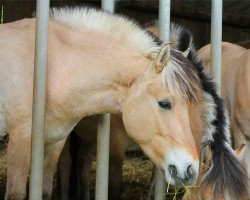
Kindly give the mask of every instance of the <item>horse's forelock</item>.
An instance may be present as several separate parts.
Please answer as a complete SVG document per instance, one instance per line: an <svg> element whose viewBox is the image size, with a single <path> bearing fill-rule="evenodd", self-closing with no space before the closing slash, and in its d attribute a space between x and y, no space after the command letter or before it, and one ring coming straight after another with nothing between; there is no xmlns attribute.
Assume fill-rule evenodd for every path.
<svg viewBox="0 0 250 200"><path fill-rule="evenodd" d="M200 100L201 95L201 87L199 78L196 70L194 66L186 59L182 56L180 52L172 51L171 53L171 57L168 63L164 68L162 73L163 77L163 80L170 92L172 94L176 96L180 99L187 100L190 102L192 101L196 102Z"/></svg>

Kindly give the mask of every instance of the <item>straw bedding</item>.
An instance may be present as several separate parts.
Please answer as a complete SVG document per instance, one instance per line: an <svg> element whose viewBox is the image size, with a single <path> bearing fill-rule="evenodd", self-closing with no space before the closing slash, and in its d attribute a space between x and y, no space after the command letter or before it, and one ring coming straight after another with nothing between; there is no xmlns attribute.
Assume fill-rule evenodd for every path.
<svg viewBox="0 0 250 200"><path fill-rule="evenodd" d="M123 200L144 200L148 199L148 196L150 188L150 179L152 174L152 170L153 166L151 162L143 156L136 157L130 155L125 159L123 167L124 187L124 191L122 197ZM6 150L2 150L0 153L0 199L4 199L4 194L6 183ZM91 185L91 199L94 199L95 177L95 162L94 162L90 173L91 173L90 179ZM53 200L59 200L59 186L55 177L54 183ZM168 195L167 200L174 199L173 195ZM173 188L169 193L174 193L175 191Z"/></svg>

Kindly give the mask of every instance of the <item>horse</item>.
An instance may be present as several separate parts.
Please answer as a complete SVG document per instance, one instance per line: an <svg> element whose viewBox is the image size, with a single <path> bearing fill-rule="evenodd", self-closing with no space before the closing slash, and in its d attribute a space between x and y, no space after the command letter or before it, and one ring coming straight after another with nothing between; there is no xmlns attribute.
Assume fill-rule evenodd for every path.
<svg viewBox="0 0 250 200"><path fill-rule="evenodd" d="M83 118L75 128L74 131L81 139L81 143L82 149L79 150L78 155L79 155L77 168L78 178L77 184L78 192L78 199L89 199L89 171L95 155L96 141L96 135L97 117ZM111 131L110 160L110 167L109 190L109 199L120 199L122 189L122 165L127 145L127 141L126 132L122 124L121 117L112 115L111 118ZM202 147L201 140L203 132L202 120L200 119L201 109L197 103L195 105L191 104L189 106L189 117L192 133L195 141L200 156ZM67 145L64 149L59 162L60 175L61 179L61 185L63 188L61 191L61 199L68 199L69 180L70 172L70 166L67 164L70 163L69 146ZM189 31L178 25L172 24L171 27L171 41L173 46L180 51L179 47L183 50L188 49L192 44L192 36ZM155 24L151 24L147 29L158 37ZM91 137L89 137L86 133L92 132ZM68 178L65 180L65 175ZM198 194L195 195L198 199ZM192 194L191 200L194 196ZM201 192L196 190L195 192Z"/></svg>
<svg viewBox="0 0 250 200"><path fill-rule="evenodd" d="M246 41L237 42L236 44L245 48L248 49L250 48L250 40L246 40Z"/></svg>
<svg viewBox="0 0 250 200"><path fill-rule="evenodd" d="M203 142L210 144L213 154L213 164L203 183L214 188L213 195L216 197L226 191L235 199L244 199L246 184L244 170L231 150L230 140L227 134L228 126L226 115L222 100L216 92L214 84L203 71L202 64L194 59L188 60L182 52L172 51L169 44L164 45L141 28L134 22L123 17L88 8L64 8L51 10L52 17L49 22L49 33L47 77L47 91L45 121L45 151L43 199L50 199L52 191L52 181L57 162L62 149L68 135L81 118L92 115L105 113L120 114L127 133L143 150L156 165L164 171L166 181L170 184L175 185L181 184L194 185L199 172L199 157L191 131L188 113L188 103L198 101L202 98L204 109L204 122L207 128ZM0 130L8 132L9 138L7 153L7 182L5 199L26 199L26 184L29 170L31 143L32 99L34 47L35 39L35 19L24 19L14 22L0 25L1 36L0 41L0 69L2 75L0 79L0 90L3 94L0 98L0 113L2 121ZM234 188L235 184L241 188ZM192 51L188 56L193 56Z"/></svg>
<svg viewBox="0 0 250 200"><path fill-rule="evenodd" d="M237 45L226 42L222 42L222 94L223 98L225 98L226 105L229 111L235 110L235 102L233 102L234 97L232 95L232 91L234 91L237 83L230 83L232 77L238 76L238 73L230 72L234 65L240 67L239 57L247 50L245 48L249 49L249 41L244 41L242 42L238 42ZM244 166L248 173L248 184L250 183L249 179L250 175L249 164L247 157L247 153L245 153L249 151L249 145L247 141L246 136L242 136L245 134L236 134L240 132L235 124L237 124L237 120L232 120L232 113L230 117L232 124L233 133L236 132L233 136L234 138L235 154L240 161L244 163ZM206 45L206 46L200 49L197 53L197 59L205 63L205 70L211 75L210 62L211 58L210 49L210 45ZM158 24L157 20L149 22L151 23L146 24L146 27L154 36L159 37ZM211 194L211 188L207 188L203 188L203 190L197 189L196 193L202 193L202 199L211 200L215 198ZM180 48L182 43L180 43L175 39L175 35L170 34L170 37L173 41L175 48ZM225 196L220 197L221 200L225 199L229 199L228 194L223 195ZM250 198L250 189L248 189L248 198ZM210 158L206 158L205 162L209 162ZM205 155L200 151L201 155L199 156L204 157ZM193 133L198 133L198 137L202 137L200 136L198 131ZM179 30L175 31L177 32L182 29L179 26ZM201 194L196 194L195 198L196 197ZM207 153L208 149L203 153ZM175 24L171 24L171 29L173 25ZM236 60L239 62L236 64ZM224 82L223 80L228 80ZM242 119L242 124L244 123ZM200 176L204 175L204 171L202 175ZM185 34L182 35L185 37ZM244 66L246 67L246 63Z"/></svg>
<svg viewBox="0 0 250 200"><path fill-rule="evenodd" d="M70 142L69 137L63 149L58 162L59 175L61 190L61 200L67 200L69 197L69 186L71 173L74 173L76 177L77 199L90 199L89 190L89 173L92 162L95 158L96 148L96 134L97 130L98 116L90 116L82 119L72 131L81 139L80 149L77 152L77 167L76 174L72 170L72 164L70 152ZM127 136L127 134L122 122L121 116L117 115L111 115L110 140L110 156L109 171L110 169L109 178L109 199L120 199L121 197L123 185L122 176L122 166L126 150L133 150L139 148ZM201 148L202 126L202 121L200 118L201 112L199 107L196 102L195 106L190 104L189 107L189 117L192 133L195 140L198 151L199 153ZM177 43L184 43L184 37L180 37L186 30L177 25L172 25L171 30L172 36L171 41L173 46L175 47ZM184 49L189 49L190 44L185 42L186 46ZM73 143L71 148L74 148L77 144ZM193 40L190 34L190 42ZM175 35L175 42L173 39L173 35ZM70 186L72 190L75 185L74 186ZM150 28L146 29L151 32Z"/></svg>
<svg viewBox="0 0 250 200"><path fill-rule="evenodd" d="M225 99L225 101L230 113L230 117L233 139L234 137L234 144L236 148L242 143L247 143L243 151L240 156L240 159L245 167L247 171L248 177L248 183L250 183L250 172L249 157L250 153L249 146L250 148L249 135L249 129L250 131L249 122L249 112L248 108L250 104L249 103L249 97L250 91L248 85L250 85L248 80L250 64L250 51L238 45L224 42L222 44L222 76L221 89L222 95ZM198 57L204 60L208 71L211 69L210 62L210 45L206 45L198 51ZM248 198L250 198L250 188L248 188Z"/></svg>

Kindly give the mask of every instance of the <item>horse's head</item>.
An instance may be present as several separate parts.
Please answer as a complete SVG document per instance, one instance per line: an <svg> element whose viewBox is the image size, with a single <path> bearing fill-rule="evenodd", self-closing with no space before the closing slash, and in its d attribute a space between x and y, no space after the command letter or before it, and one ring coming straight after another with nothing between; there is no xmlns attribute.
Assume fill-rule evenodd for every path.
<svg viewBox="0 0 250 200"><path fill-rule="evenodd" d="M190 37L190 32L179 26L171 25L170 41L173 43L173 47L178 49L180 51L184 51L188 59L197 70L202 90L202 99L196 107L192 106L195 104L190 104L189 111L189 118L191 122L191 130L196 138L197 146L206 145L208 144L211 148L211 166L207 172L203 177L201 181L202 190L208 191L212 199L218 199L228 197L231 199L239 200L246 199L247 193L247 175L242 165L236 157L232 150L230 136L230 125L227 112L222 99L221 99L216 91L216 85L205 71L204 64L204 60L199 57L192 44L192 37ZM157 36L158 35L157 26L156 24L151 25L148 29L152 33ZM192 80L187 82L187 85L193 82ZM188 44L190 51L186 51L187 47ZM182 69L185 69L185 61L183 67ZM164 69L167 69L167 65ZM196 126L197 122L199 126ZM198 116L197 113L197 108L198 110Z"/></svg>
<svg viewBox="0 0 250 200"><path fill-rule="evenodd" d="M199 158L193 136L190 127L189 116L188 111L189 103L198 101L200 93L200 82L195 69L192 65L181 52L171 51L169 45L165 45L160 51L157 57L148 68L142 77L132 86L124 104L123 113L123 121L128 133L142 148L145 152L159 167L165 171L165 177L168 183L175 185L181 183L187 185L191 185L195 183L199 169Z"/></svg>

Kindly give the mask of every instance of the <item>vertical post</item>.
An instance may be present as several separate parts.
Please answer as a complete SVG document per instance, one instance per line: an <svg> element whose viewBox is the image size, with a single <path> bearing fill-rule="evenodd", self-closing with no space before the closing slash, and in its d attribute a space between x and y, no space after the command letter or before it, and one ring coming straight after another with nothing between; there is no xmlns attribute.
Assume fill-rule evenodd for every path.
<svg viewBox="0 0 250 200"><path fill-rule="evenodd" d="M211 71L213 75L218 86L218 93L222 92L221 91L221 52L222 32L222 0L212 0L212 4L211 9L212 7L211 14Z"/></svg>
<svg viewBox="0 0 250 200"><path fill-rule="evenodd" d="M32 134L32 138L31 167L30 180L29 199L34 200L42 200L43 173L44 151L44 146L45 114L46 90L46 73L47 63L48 41L48 31L49 9L49 0L37 0L36 15L36 19L35 54L34 73L33 96Z"/></svg>
<svg viewBox="0 0 250 200"><path fill-rule="evenodd" d="M109 151L110 131L110 114L104 114L100 116L98 125L97 138L97 156L96 177L96 188L95 199L98 200L107 200L108 198L108 178L109 168Z"/></svg>
<svg viewBox="0 0 250 200"><path fill-rule="evenodd" d="M109 167L109 154L110 132L110 114L107 113L100 116L98 125L97 138L97 156L96 177L96 186L95 199L98 200L107 200L108 198L108 189ZM111 13L115 12L114 11L114 0L102 0L102 9Z"/></svg>
<svg viewBox="0 0 250 200"><path fill-rule="evenodd" d="M170 38L170 16L171 4L171 0L159 0L159 34L160 40L162 40L164 42L169 42ZM157 200L163 200L167 197L165 197L166 185L164 173L159 168L155 167L154 168L155 190L154 195L154 199Z"/></svg>
<svg viewBox="0 0 250 200"><path fill-rule="evenodd" d="M115 0L102 0L102 4L101 5L103 10L107 11L111 13L115 12L114 11L115 5Z"/></svg>
<svg viewBox="0 0 250 200"><path fill-rule="evenodd" d="M3 24L3 4L2 3L4 2L0 2L0 24Z"/></svg>
<svg viewBox="0 0 250 200"><path fill-rule="evenodd" d="M166 197L166 183L165 179L164 172L160 170L157 166L154 166L154 181L155 185L154 198L156 200L164 200Z"/></svg>
<svg viewBox="0 0 250 200"><path fill-rule="evenodd" d="M159 37L162 41L167 42L169 42L170 38L170 16L171 4L171 0L159 0L159 14L158 19L159 17Z"/></svg>

